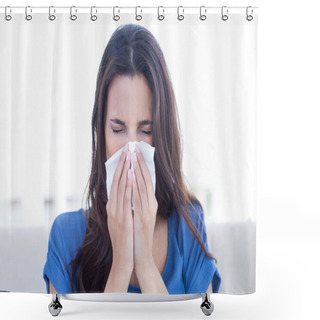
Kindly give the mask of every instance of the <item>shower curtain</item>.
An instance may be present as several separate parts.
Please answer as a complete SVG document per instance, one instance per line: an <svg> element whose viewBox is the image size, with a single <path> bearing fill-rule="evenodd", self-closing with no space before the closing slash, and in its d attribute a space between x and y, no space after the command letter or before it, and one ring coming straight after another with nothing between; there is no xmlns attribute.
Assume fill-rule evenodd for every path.
<svg viewBox="0 0 320 320"><path fill-rule="evenodd" d="M79 252L85 238L89 216L87 209L103 204L89 222L95 224L100 218L102 227L111 229L111 220L100 212L105 212L107 203L106 167L108 149L110 157L125 146L128 141L144 141L148 147L140 155L140 171L130 177L139 183L139 172L146 182L151 172L141 162L153 151L150 162L155 164L155 191L147 181L149 199L158 204L151 212L156 213L156 208L167 208L163 226L157 237L153 236L154 248L165 247L154 259L158 269L158 279L169 294L206 292L209 283L213 292L232 294L246 294L255 292L255 260L256 232L255 201L256 139L257 35L258 9L250 7L160 7L149 8L101 7L0 8L0 151L0 290L8 291L49 293L49 279L59 293L71 293L59 282L67 279L57 275L62 269L52 267L70 262L64 255L71 243ZM161 51L155 59L163 57L166 67L154 74L149 70L157 85L147 81L148 76L142 72L121 71L105 89L98 92L98 79L114 63L103 59L106 48L115 32L130 26L135 30L146 30L155 40ZM138 107L142 120L147 117L146 109L152 112L153 124L137 132L132 129L137 113L117 114L128 120L125 125L116 121L107 142L96 132L95 141L100 150L93 159L93 118L100 92L100 108L111 108L112 84L118 102L123 98L126 85L130 87L127 103ZM210 260L184 218L175 205L183 184L199 203L189 208L189 214L207 250L213 256ZM94 177L98 177L95 191L101 198L88 206L86 201ZM110 253L112 239L99 231L105 239L101 248L93 243L92 251ZM142 280L137 282L130 277L131 289L142 287ZM97 111L97 127L103 124L101 112ZM167 105L169 97L174 97L171 114ZM82 219L81 232L73 226L80 223L77 219ZM120 50L121 42L114 43L114 50ZM164 87L164 78L173 92ZM149 109L140 101L149 101ZM153 134L153 144L146 135ZM116 138L119 143L110 149ZM132 60L137 51L130 52ZM136 205L133 216L140 208ZM181 156L179 168L178 150ZM156 103L158 98L165 103Z"/></svg>

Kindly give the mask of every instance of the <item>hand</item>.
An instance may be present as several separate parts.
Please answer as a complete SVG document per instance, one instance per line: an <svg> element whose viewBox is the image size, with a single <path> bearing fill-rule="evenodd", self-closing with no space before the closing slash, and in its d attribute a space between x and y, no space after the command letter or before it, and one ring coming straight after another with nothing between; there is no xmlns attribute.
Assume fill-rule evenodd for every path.
<svg viewBox="0 0 320 320"><path fill-rule="evenodd" d="M113 254L113 265L122 270L125 277L130 277L134 266L133 249L133 220L131 208L132 184L132 174L130 168L130 160L131 162L130 152L127 145L122 153L115 171L111 187L109 198L106 206L108 219L108 227L112 244Z"/></svg>
<svg viewBox="0 0 320 320"><path fill-rule="evenodd" d="M134 230L134 266L138 279L140 274L144 272L144 270L154 264L153 256L152 252L154 231L158 206L157 200L156 200L151 176L142 154L136 145L135 151L132 156L132 160L134 169L133 182L134 222L133 226Z"/></svg>

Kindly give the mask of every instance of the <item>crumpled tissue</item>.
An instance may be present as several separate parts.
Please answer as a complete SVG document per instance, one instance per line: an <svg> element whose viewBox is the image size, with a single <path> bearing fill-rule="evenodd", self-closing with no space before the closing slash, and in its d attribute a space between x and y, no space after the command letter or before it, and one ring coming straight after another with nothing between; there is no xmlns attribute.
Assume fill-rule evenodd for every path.
<svg viewBox="0 0 320 320"><path fill-rule="evenodd" d="M145 161L151 176L154 191L155 191L156 181L155 171L154 156L155 148L149 144L143 141L128 141L129 150L133 153L135 149L136 143L139 149L140 149ZM120 149L105 162L106 172L106 181L108 198L109 200L109 196L113 179L114 174L118 164L120 157L125 146ZM132 206L132 210L134 210L133 196L132 194L132 198L131 202ZM130 164L130 169L134 172L132 161Z"/></svg>

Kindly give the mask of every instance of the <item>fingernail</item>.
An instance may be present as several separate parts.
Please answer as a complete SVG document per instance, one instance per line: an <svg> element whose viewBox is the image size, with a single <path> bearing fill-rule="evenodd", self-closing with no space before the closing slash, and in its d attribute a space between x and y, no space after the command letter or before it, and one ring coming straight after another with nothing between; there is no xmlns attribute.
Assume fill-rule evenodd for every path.
<svg viewBox="0 0 320 320"><path fill-rule="evenodd" d="M128 161L130 154L129 150L127 153L126 160L127 161Z"/></svg>
<svg viewBox="0 0 320 320"><path fill-rule="evenodd" d="M135 148L138 153L141 153L139 147L136 145L135 144Z"/></svg>
<svg viewBox="0 0 320 320"><path fill-rule="evenodd" d="M130 168L128 171L128 179L130 179Z"/></svg>
<svg viewBox="0 0 320 320"><path fill-rule="evenodd" d="M126 144L123 150L123 152L126 152L128 149L128 144Z"/></svg>
<svg viewBox="0 0 320 320"><path fill-rule="evenodd" d="M137 157L135 152L134 155L134 159L137 163Z"/></svg>

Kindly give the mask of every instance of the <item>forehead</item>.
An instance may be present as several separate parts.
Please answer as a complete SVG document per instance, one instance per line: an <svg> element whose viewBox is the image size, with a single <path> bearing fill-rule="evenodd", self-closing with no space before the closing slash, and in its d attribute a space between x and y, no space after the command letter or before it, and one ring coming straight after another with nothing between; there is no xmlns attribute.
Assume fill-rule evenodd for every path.
<svg viewBox="0 0 320 320"><path fill-rule="evenodd" d="M141 75L138 75L133 77L125 76L116 76L111 83L109 87L107 102L107 118L116 117L126 122L131 122L139 120L152 117L152 93L145 77Z"/></svg>

